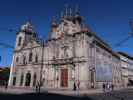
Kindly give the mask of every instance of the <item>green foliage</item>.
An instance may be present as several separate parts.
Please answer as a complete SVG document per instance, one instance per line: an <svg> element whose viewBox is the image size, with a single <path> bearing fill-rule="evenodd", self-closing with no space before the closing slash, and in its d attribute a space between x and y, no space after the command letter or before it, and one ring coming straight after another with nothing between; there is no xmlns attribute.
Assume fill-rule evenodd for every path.
<svg viewBox="0 0 133 100"><path fill-rule="evenodd" d="M4 70L0 71L0 78L6 80L8 80L10 72L10 69L6 68L8 69L2 69Z"/></svg>

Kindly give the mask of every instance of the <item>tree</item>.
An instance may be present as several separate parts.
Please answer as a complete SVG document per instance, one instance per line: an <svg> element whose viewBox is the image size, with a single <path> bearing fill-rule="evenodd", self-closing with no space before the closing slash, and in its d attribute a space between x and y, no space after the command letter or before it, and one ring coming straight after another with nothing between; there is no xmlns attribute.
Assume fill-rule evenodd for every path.
<svg viewBox="0 0 133 100"><path fill-rule="evenodd" d="M8 81L10 72L10 69L8 68L3 68L0 72L0 85L4 85L4 83Z"/></svg>

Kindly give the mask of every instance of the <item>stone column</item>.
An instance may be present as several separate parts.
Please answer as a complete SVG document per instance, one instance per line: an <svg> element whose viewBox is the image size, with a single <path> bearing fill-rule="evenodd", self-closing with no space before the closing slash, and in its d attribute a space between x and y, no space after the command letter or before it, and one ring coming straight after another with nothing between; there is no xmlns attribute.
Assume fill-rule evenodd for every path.
<svg viewBox="0 0 133 100"><path fill-rule="evenodd" d="M19 87L20 85L21 72L20 70L17 70L16 79L16 86Z"/></svg>
<svg viewBox="0 0 133 100"><path fill-rule="evenodd" d="M8 86L12 86L13 80L13 71L14 63L15 55L13 55L13 58L12 63L10 69L10 74L8 84Z"/></svg>
<svg viewBox="0 0 133 100"><path fill-rule="evenodd" d="M26 77L26 72L25 70L23 74L24 76L23 81L23 85L21 86L25 87Z"/></svg>

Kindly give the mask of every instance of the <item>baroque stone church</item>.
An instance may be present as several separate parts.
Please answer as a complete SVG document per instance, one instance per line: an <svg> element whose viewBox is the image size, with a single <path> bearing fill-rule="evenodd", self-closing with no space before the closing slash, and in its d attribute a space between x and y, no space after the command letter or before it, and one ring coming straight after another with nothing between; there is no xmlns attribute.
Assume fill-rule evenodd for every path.
<svg viewBox="0 0 133 100"><path fill-rule="evenodd" d="M37 34L34 30L34 28L30 22L28 22L21 26L20 30L16 34L16 44L13 55L13 59L12 61L9 82L9 86L22 87L34 87L38 82L45 88L57 88L72 89L74 83L80 83L79 86L82 89L87 89L91 88L100 87L103 82L109 82L115 84L115 86L121 86L121 76L119 62L119 58L117 54L113 52L110 46L101 39L84 24L83 19L78 10L73 13L72 14L71 9L66 9L66 11L60 18L59 22L54 19L51 24L51 30L48 35L48 39L44 41L39 39Z"/></svg>

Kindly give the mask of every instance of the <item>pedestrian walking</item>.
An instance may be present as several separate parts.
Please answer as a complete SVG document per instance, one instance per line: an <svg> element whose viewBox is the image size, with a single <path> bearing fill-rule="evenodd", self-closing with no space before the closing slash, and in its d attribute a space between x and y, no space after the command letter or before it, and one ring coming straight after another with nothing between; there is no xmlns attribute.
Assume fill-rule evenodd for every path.
<svg viewBox="0 0 133 100"><path fill-rule="evenodd" d="M94 83L92 82L91 84L91 88L94 88Z"/></svg>
<svg viewBox="0 0 133 100"><path fill-rule="evenodd" d="M39 81L37 81L37 83L35 87L36 91L36 93L39 93L40 92L39 87L40 83L39 85Z"/></svg>
<svg viewBox="0 0 133 100"><path fill-rule="evenodd" d="M78 89L80 89L80 81L77 82Z"/></svg>
<svg viewBox="0 0 133 100"><path fill-rule="evenodd" d="M106 86L104 82L102 86L103 88L103 92L105 92L105 91Z"/></svg>
<svg viewBox="0 0 133 100"><path fill-rule="evenodd" d="M107 83L107 90L110 90L110 85L111 84Z"/></svg>
<svg viewBox="0 0 133 100"><path fill-rule="evenodd" d="M36 93L38 93L38 87L37 83L35 87L36 89Z"/></svg>
<svg viewBox="0 0 133 100"><path fill-rule="evenodd" d="M111 85L111 89L113 92L114 88L114 85L112 83Z"/></svg>
<svg viewBox="0 0 133 100"><path fill-rule="evenodd" d="M8 87L8 82L6 80L5 82L5 87L6 91Z"/></svg>
<svg viewBox="0 0 133 100"><path fill-rule="evenodd" d="M76 86L75 81L73 85L73 90L76 91Z"/></svg>
<svg viewBox="0 0 133 100"><path fill-rule="evenodd" d="M39 81L37 87L38 85L38 93L40 93L41 87L41 83Z"/></svg>

